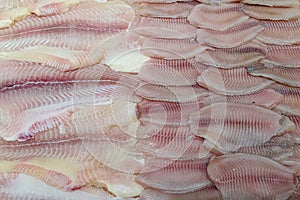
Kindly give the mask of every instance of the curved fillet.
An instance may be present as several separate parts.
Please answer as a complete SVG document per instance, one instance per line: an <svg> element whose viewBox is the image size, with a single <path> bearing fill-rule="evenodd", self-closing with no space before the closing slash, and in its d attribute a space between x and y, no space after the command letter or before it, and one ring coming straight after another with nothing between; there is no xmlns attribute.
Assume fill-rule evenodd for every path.
<svg viewBox="0 0 300 200"><path fill-rule="evenodd" d="M204 50L210 48L204 46L199 43L194 39L161 39L145 38L144 42L143 42L141 51L144 55L155 58L171 59L186 59L191 58L195 56L204 51Z"/></svg>
<svg viewBox="0 0 300 200"><path fill-rule="evenodd" d="M185 86L198 84L196 82L197 78L201 73L201 72L207 68L207 66L197 62L193 59L183 60L184 59L174 60L154 59L150 59L142 65L138 75L142 80L152 84L166 85L175 86Z"/></svg>
<svg viewBox="0 0 300 200"><path fill-rule="evenodd" d="M277 66L272 64L264 63L259 63L251 66L247 68L248 73L254 76L259 76L268 78L280 83L287 85L296 87L300 87L300 68L287 68L283 65L284 66Z"/></svg>
<svg viewBox="0 0 300 200"><path fill-rule="evenodd" d="M239 149L240 147L260 145L270 140L270 138L288 131L292 131L295 129L295 125L288 118L266 108L254 105L230 103L216 103L200 109L200 110L190 115L190 121L191 131L195 134L206 139L204 143L205 146L213 149L222 153L235 151Z"/></svg>
<svg viewBox="0 0 300 200"><path fill-rule="evenodd" d="M166 4L160 3L142 3L137 6L137 11L141 16L152 17L156 17L175 18L181 18L188 17L192 8L194 7L194 5L190 3L176 2L174 3L164 3Z"/></svg>
<svg viewBox="0 0 300 200"><path fill-rule="evenodd" d="M136 181L144 186L160 190L164 192L171 193L177 193L177 194L190 192L204 188L212 184L207 175L206 168L208 161L207 159L185 160L179 160L173 161L165 159L156 159L152 158L146 160L144 167L140 173L136 176Z"/></svg>
<svg viewBox="0 0 300 200"><path fill-rule="evenodd" d="M189 23L185 18L156 18L142 17L139 22L138 24L134 29L134 31L141 35L149 37L158 38L170 38L170 39L174 38L179 39L194 38L196 35L196 27L190 24Z"/></svg>
<svg viewBox="0 0 300 200"><path fill-rule="evenodd" d="M190 23L198 27L202 28L206 28L216 30L225 30L233 27L241 23L246 21L249 17L244 14L240 9L240 4L227 4L215 5L199 4L193 8L190 15L189 14L188 20Z"/></svg>
<svg viewBox="0 0 300 200"><path fill-rule="evenodd" d="M194 101L203 96L207 96L208 92L207 90L203 88L196 85L197 86L167 86L148 84L143 84L136 89L135 94L143 98L150 100L158 101L179 102L183 102Z"/></svg>
<svg viewBox="0 0 300 200"><path fill-rule="evenodd" d="M238 25L221 31L220 30L200 29L197 30L197 41L202 44L207 45L214 47L221 48L231 48L239 46L248 42L254 39L264 28L260 22L256 20L252 19L250 19Z"/></svg>
<svg viewBox="0 0 300 200"><path fill-rule="evenodd" d="M274 7L299 7L299 5L300 5L298 0L287 0L283 1L273 0L266 0L262 1L258 0L241 0L242 3L249 4L260 5Z"/></svg>
<svg viewBox="0 0 300 200"><path fill-rule="evenodd" d="M196 56L196 61L197 61L206 65L214 66L220 68L229 69L236 68L248 65L255 63L264 58L265 58L266 53L263 48L260 47L256 45L251 45L247 44L245 45L232 48L219 48L212 50L208 49L201 53Z"/></svg>
<svg viewBox="0 0 300 200"><path fill-rule="evenodd" d="M255 5L243 5L241 8L241 9L245 14L257 19L272 20L286 20L295 19L300 17L300 11L299 7L292 8L276 7L270 7Z"/></svg>
<svg viewBox="0 0 300 200"><path fill-rule="evenodd" d="M276 200L287 199L293 192L295 185L295 175L293 171L282 165L272 160L258 155L236 154L232 154L230 155L222 156L218 157L209 163L208 168L208 173L210 177L222 194L223 198L228 199L269 199Z"/></svg>
<svg viewBox="0 0 300 200"><path fill-rule="evenodd" d="M283 95L283 101L277 105L275 106L274 110L275 110L281 113L291 115L300 115L300 100L299 102L300 94L300 88L294 87L290 87L285 85L277 84L271 87L277 92Z"/></svg>
<svg viewBox="0 0 300 200"><path fill-rule="evenodd" d="M266 62L278 65L283 65L286 67L299 67L300 63L299 52L300 54L300 45L267 45L266 59L265 57L264 61Z"/></svg>
<svg viewBox="0 0 300 200"><path fill-rule="evenodd" d="M288 21L264 21L263 23L264 27L265 27L263 31L258 34L256 38L261 41L268 44L288 45L295 44L299 44L300 42L300 20L290 20Z"/></svg>
<svg viewBox="0 0 300 200"><path fill-rule="evenodd" d="M214 186L210 186L203 189L196 191L183 194L171 194L165 193L151 189L144 189L140 196L141 200L184 200L193 200L197 199L214 200L221 200L223 199L219 190Z"/></svg>
<svg viewBox="0 0 300 200"><path fill-rule="evenodd" d="M211 67L201 73L197 80L198 84L203 87L207 88L212 91L216 93L228 95L242 95L255 93L263 89L268 87L274 83L273 81L263 78L259 77L255 77L248 74L246 68L231 69L227 70L223 69L217 69Z"/></svg>

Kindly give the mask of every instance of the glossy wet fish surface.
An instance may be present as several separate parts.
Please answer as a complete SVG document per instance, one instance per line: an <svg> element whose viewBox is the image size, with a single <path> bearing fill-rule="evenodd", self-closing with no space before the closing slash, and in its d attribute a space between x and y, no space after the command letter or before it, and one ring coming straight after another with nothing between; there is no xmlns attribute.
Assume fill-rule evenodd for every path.
<svg viewBox="0 0 300 200"><path fill-rule="evenodd" d="M193 200L287 200L300 199L300 8L298 0L104 0L0 0L0 200Z"/></svg>

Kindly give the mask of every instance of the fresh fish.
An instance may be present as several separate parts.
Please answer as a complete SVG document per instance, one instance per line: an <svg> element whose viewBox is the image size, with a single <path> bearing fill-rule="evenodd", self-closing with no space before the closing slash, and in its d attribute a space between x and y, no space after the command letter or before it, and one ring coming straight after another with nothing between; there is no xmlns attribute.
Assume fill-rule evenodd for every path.
<svg viewBox="0 0 300 200"><path fill-rule="evenodd" d="M137 11L139 15L149 17L156 17L175 18L181 18L188 17L192 8L194 7L194 5L190 3L179 2L175 2L173 3L142 3L137 6Z"/></svg>
<svg viewBox="0 0 300 200"><path fill-rule="evenodd" d="M246 68L231 69L227 70L223 69L218 69L211 67L201 73L197 80L199 85L219 94L230 95L243 95L255 93L259 91L268 87L274 83L273 81L260 77L255 77L248 74Z"/></svg>
<svg viewBox="0 0 300 200"><path fill-rule="evenodd" d="M286 67L299 67L300 63L300 59L298 55L299 55L300 51L300 45L267 45L266 59L265 57L264 61L270 63L277 65L283 65Z"/></svg>
<svg viewBox="0 0 300 200"><path fill-rule="evenodd" d="M237 68L255 63L264 58L266 53L265 53L264 49L255 44L254 45L250 44L246 44L238 47L230 48L218 48L213 50L209 49L204 51L196 56L196 61L197 61L206 65L208 65L220 68L228 69Z"/></svg>
<svg viewBox="0 0 300 200"><path fill-rule="evenodd" d="M145 189L140 195L140 199L143 200L163 200L161 199L168 200L183 200L181 199L188 200L202 199L209 200L222 200L222 197L220 191L214 186L209 186L205 188L197 191L196 191L183 194L170 194L161 192L156 190L150 189Z"/></svg>
<svg viewBox="0 0 300 200"><path fill-rule="evenodd" d="M142 65L138 75L144 81L153 84L163 85L178 86L184 86L193 85L197 84L196 80L203 70L204 70L208 67L194 60L195 59L182 60L184 59L174 60L154 59L150 59Z"/></svg>
<svg viewBox="0 0 300 200"><path fill-rule="evenodd" d="M168 3L183 2L189 2L194 0L134 0L134 2L138 2L151 3Z"/></svg>
<svg viewBox="0 0 300 200"><path fill-rule="evenodd" d="M227 155L218 157L209 163L207 170L210 178L215 184L222 194L222 197L226 199L275 199L288 199L293 192L295 185L295 173L291 170L275 161L258 155L236 154Z"/></svg>
<svg viewBox="0 0 300 200"><path fill-rule="evenodd" d="M20 8L4 9L0 9L0 28L6 28L11 26L16 21L20 20L24 18L30 14L30 12L27 8L23 7L18 7Z"/></svg>
<svg viewBox="0 0 300 200"><path fill-rule="evenodd" d="M297 7L293 8L279 7L269 7L257 5L243 5L241 8L241 9L245 14L257 19L270 20L285 20L296 19L300 17L300 9Z"/></svg>
<svg viewBox="0 0 300 200"><path fill-rule="evenodd" d="M300 68L286 68L285 65L281 66L277 66L272 64L264 63L259 63L251 66L247 68L248 73L254 76L259 76L268 78L280 83L287 85L296 87L300 87Z"/></svg>
<svg viewBox="0 0 300 200"><path fill-rule="evenodd" d="M166 159L151 158L146 160L144 167L141 171L136 178L136 181L147 188L159 189L158 190L168 193L175 193L180 194L184 193L191 192L202 189L212 184L207 175L206 168L208 163L208 159L182 160L176 160L174 161Z"/></svg>
<svg viewBox="0 0 300 200"><path fill-rule="evenodd" d="M208 91L205 89L196 85L194 86L167 86L148 84L147 83L140 86L135 90L135 94L143 98L150 100L158 101L177 102L185 102L194 101L198 99L199 97L208 95Z"/></svg>
<svg viewBox="0 0 300 200"><path fill-rule="evenodd" d="M141 48L141 52L145 55L153 58L174 59L185 59L192 58L210 47L206 47L197 42L195 39L161 39L145 38Z"/></svg>
<svg viewBox="0 0 300 200"><path fill-rule="evenodd" d="M258 34L256 38L261 41L268 44L287 45L295 44L299 44L300 42L300 20L290 20L288 21L265 21L263 22L264 26L265 27L263 31Z"/></svg>
<svg viewBox="0 0 300 200"><path fill-rule="evenodd" d="M262 106L268 108L273 108L283 100L283 95L277 92L272 89L264 89L255 93L243 95L234 95L234 96L214 94L215 93L210 94L208 97L202 98L200 99L203 101L208 104L223 102L236 103L253 104Z"/></svg>
<svg viewBox="0 0 300 200"><path fill-rule="evenodd" d="M300 92L300 88L294 87L290 87L285 85L277 84L271 87L277 92L283 95L283 101L274 107L274 110L283 114L292 115L300 115L300 104L299 100Z"/></svg>
<svg viewBox="0 0 300 200"><path fill-rule="evenodd" d="M221 5L240 2L240 0L196 0L198 1L205 4L214 5Z"/></svg>
<svg viewBox="0 0 300 200"><path fill-rule="evenodd" d="M203 45L207 45L218 48L231 48L239 46L244 44L254 39L264 28L260 22L256 20L252 19L250 19L238 25L227 29L226 30L222 30L200 29L197 30L197 41Z"/></svg>
<svg viewBox="0 0 300 200"><path fill-rule="evenodd" d="M299 5L300 5L298 0L288 0L284 1L270 0L258 1L260 0L243 0L240 2L247 4L261 5L265 6L276 7L299 7Z"/></svg>
<svg viewBox="0 0 300 200"><path fill-rule="evenodd" d="M270 140L274 136L279 135L285 132L292 131L295 129L295 125L288 118L266 108L254 105L231 103L216 103L200 109L200 110L190 115L190 121L191 131L198 136L205 138L204 144L208 149L212 149L217 152L224 153L235 151L242 147L249 146L255 146L260 145Z"/></svg>
<svg viewBox="0 0 300 200"><path fill-rule="evenodd" d="M232 4L211 5L203 4L199 4L195 6L192 10L190 16L189 14L188 20L191 24L201 28L204 28L216 30L225 30L247 21L250 18L244 14L241 10L241 6L237 2ZM217 1L209 1L212 2L219 2Z"/></svg>
<svg viewBox="0 0 300 200"><path fill-rule="evenodd" d="M193 38L196 37L196 27L190 24L189 23L186 19L187 18L158 18L142 17L139 22L137 26L134 29L135 32L144 36L156 38L163 38L170 39L174 38L179 39Z"/></svg>

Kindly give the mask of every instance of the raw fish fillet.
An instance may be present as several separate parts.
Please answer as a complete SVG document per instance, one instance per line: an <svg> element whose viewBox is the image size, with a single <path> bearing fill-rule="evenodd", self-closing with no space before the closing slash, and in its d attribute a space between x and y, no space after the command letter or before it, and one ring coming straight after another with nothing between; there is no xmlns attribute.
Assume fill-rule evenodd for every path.
<svg viewBox="0 0 300 200"><path fill-rule="evenodd" d="M194 38L196 35L196 27L190 24L189 23L186 19L187 18L158 18L142 17L139 22L137 26L134 29L134 31L141 35L149 37L158 38L163 38L170 39L174 38L179 39Z"/></svg>
<svg viewBox="0 0 300 200"><path fill-rule="evenodd" d="M264 30L257 35L257 39L265 43L270 44L284 45L299 44L300 42L300 20L291 20L287 21L263 21L264 26Z"/></svg>
<svg viewBox="0 0 300 200"><path fill-rule="evenodd" d="M276 7L299 7L299 5L300 5L298 0L287 0L283 1L273 0L266 0L262 1L258 0L243 0L240 2L247 4L261 5L265 6Z"/></svg>
<svg viewBox="0 0 300 200"><path fill-rule="evenodd" d="M212 184L207 175L206 168L208 161L207 159L183 160L176 160L174 161L166 159L150 158L145 161L144 167L137 177L136 176L136 181L144 186L144 187L149 188L157 189L164 192L169 193L175 193L180 194L202 189Z"/></svg>
<svg viewBox="0 0 300 200"><path fill-rule="evenodd" d="M288 199L291 195L295 186L295 172L272 160L258 155L236 154L227 155L218 157L210 162L208 166L208 172L209 176L221 193L223 198L228 199L266 199L279 200Z"/></svg>
<svg viewBox="0 0 300 200"><path fill-rule="evenodd" d="M270 63L277 65L283 65L286 67L299 67L300 65L300 60L299 56L300 50L300 45L267 45L266 58L265 57L264 61Z"/></svg>
<svg viewBox="0 0 300 200"><path fill-rule="evenodd" d="M287 20L300 18L300 8L298 7L293 8L277 7L269 7L257 5L243 5L241 9L245 14L257 19L270 20Z"/></svg>
<svg viewBox="0 0 300 200"><path fill-rule="evenodd" d="M259 63L251 66L247 68L248 73L254 76L259 76L268 78L280 83L287 85L296 87L300 87L300 68L293 68L285 67L285 65L280 66L272 65L274 64L263 63Z"/></svg>
<svg viewBox="0 0 300 200"><path fill-rule="evenodd" d="M154 59L150 59L142 65L138 75L144 81L153 84L163 85L178 86L184 86L193 85L197 84L196 80L199 75L208 67L194 60L195 59L182 60L184 59L174 60Z"/></svg>
<svg viewBox="0 0 300 200"><path fill-rule="evenodd" d="M248 20L236 26L223 30L198 29L197 32L197 41L202 44L218 48L231 48L239 46L244 44L254 39L264 28L261 23L257 20L251 19Z"/></svg>
<svg viewBox="0 0 300 200"><path fill-rule="evenodd" d="M188 14L189 16L191 9L195 6L191 3L177 2L173 3L144 3L138 4L137 9L138 14L142 16L151 17L156 17L175 18L181 18L188 17Z"/></svg>
<svg viewBox="0 0 300 200"><path fill-rule="evenodd" d="M241 46L230 48L217 48L212 50L210 49L204 51L196 56L196 61L197 61L206 65L208 65L220 68L229 69L242 67L248 65L255 63L264 58L265 58L266 53L263 48L255 44L247 44Z"/></svg>
<svg viewBox="0 0 300 200"><path fill-rule="evenodd" d="M282 134L282 133L295 130L295 125L288 118L268 109L255 105L231 103L216 103L200 109L200 110L190 115L190 121L191 131L195 134L206 139L204 145L208 148L223 153L235 151L242 147L260 145L270 140L271 137Z"/></svg>
<svg viewBox="0 0 300 200"><path fill-rule="evenodd" d="M20 8L6 9L0 9L0 28L3 28L10 27L14 22L19 20L22 19L30 14L29 10L28 9L23 7L18 7Z"/></svg>
<svg viewBox="0 0 300 200"><path fill-rule="evenodd" d="M216 5L198 4L192 9L191 13L188 17L188 21L192 24L198 27L216 30L225 30L233 27L239 24L244 22L250 18L247 16L240 10L241 8L240 4L226 4ZM216 1L210 1L213 2L218 2Z"/></svg>
<svg viewBox="0 0 300 200"><path fill-rule="evenodd" d="M274 83L273 81L263 78L259 77L255 77L248 74L246 68L231 69L227 70L223 69L218 69L211 67L201 73L197 80L199 85L219 94L230 95L243 95L255 93L259 91L268 87Z"/></svg>

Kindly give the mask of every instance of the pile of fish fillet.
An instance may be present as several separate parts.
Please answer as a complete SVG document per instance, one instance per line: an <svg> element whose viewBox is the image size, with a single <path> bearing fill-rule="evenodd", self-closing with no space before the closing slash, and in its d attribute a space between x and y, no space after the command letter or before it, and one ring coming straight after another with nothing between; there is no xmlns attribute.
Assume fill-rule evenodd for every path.
<svg viewBox="0 0 300 200"><path fill-rule="evenodd" d="M111 0L105 1L77 0L0 0L0 200L109 200L113 199L168 200L271 200L300 199L300 2L296 0L180 0Z"/></svg>

